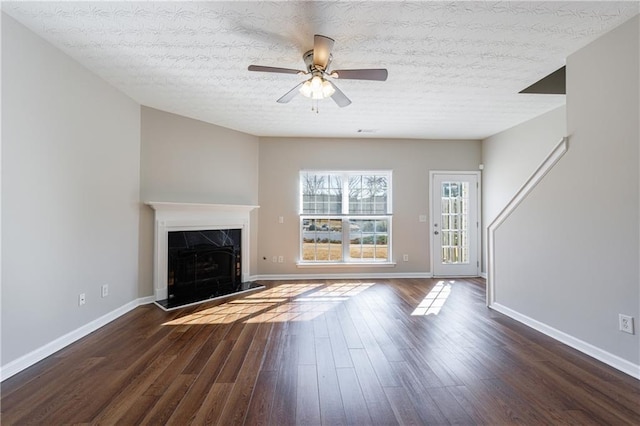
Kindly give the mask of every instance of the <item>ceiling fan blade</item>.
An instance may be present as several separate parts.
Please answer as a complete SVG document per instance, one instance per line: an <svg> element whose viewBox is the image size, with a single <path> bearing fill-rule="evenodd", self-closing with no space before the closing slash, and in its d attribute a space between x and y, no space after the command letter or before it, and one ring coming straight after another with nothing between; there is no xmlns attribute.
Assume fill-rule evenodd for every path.
<svg viewBox="0 0 640 426"><path fill-rule="evenodd" d="M351 104L352 103L350 99L338 88L333 83L329 81L329 84L331 84L335 90L335 91L331 97L340 108L345 107Z"/></svg>
<svg viewBox="0 0 640 426"><path fill-rule="evenodd" d="M321 69L326 70L330 61L331 53L334 44L334 40L328 37L320 35L314 35L313 64Z"/></svg>
<svg viewBox="0 0 640 426"><path fill-rule="evenodd" d="M330 75L333 77L341 79L371 80L380 81L385 81L388 76L388 71L385 69L352 69L348 70L336 70L332 71Z"/></svg>
<svg viewBox="0 0 640 426"><path fill-rule="evenodd" d="M302 74L302 75L306 74L304 71L292 69L275 67L255 65L250 65L248 68L249 71L268 72L274 73L297 74Z"/></svg>
<svg viewBox="0 0 640 426"><path fill-rule="evenodd" d="M293 99L299 92L300 87L304 84L304 81L297 85L292 89L276 101L279 103L287 103Z"/></svg>

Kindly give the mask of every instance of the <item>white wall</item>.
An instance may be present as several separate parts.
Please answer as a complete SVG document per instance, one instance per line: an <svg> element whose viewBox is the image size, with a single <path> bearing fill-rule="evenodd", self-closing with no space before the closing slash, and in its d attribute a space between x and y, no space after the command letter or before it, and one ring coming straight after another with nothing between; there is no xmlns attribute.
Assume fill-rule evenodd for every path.
<svg viewBox="0 0 640 426"><path fill-rule="evenodd" d="M260 275L321 274L392 274L401 273L419 275L431 273L428 222L419 222L419 215L428 215L429 203L429 170L478 170L481 156L480 141L462 140L340 139L277 138L260 138L260 177L259 181L260 205L259 263L258 270ZM296 263L299 256L299 171L303 169L338 170L393 170L393 257L398 263L394 268L372 267L337 267L297 268ZM285 264L271 263L272 256L284 256ZM402 254L409 254L409 262L402 262ZM279 215L284 217L284 224L278 224Z"/></svg>
<svg viewBox="0 0 640 426"><path fill-rule="evenodd" d="M140 110L137 104L6 15L2 14L2 357L3 366L136 299L138 295L137 278ZM107 283L111 294L105 298L100 298L100 287ZM78 307L79 293L86 293L86 306Z"/></svg>
<svg viewBox="0 0 640 426"><path fill-rule="evenodd" d="M142 106L141 119L141 201L151 201L251 205L258 205L258 157L259 145L257 137L200 121ZM142 204L140 222L140 296L153 295L153 210ZM257 232L257 212L251 215L251 273L255 274L256 268Z"/></svg>
<svg viewBox="0 0 640 426"><path fill-rule="evenodd" d="M640 180L638 159L640 139L639 124L639 21L637 17L617 28L569 57L567 61L567 131L570 136L568 152L532 193L496 232L496 303L559 333L583 350L633 372L640 373L640 346L638 334L630 335L618 331L618 313L624 313L640 319Z"/></svg>

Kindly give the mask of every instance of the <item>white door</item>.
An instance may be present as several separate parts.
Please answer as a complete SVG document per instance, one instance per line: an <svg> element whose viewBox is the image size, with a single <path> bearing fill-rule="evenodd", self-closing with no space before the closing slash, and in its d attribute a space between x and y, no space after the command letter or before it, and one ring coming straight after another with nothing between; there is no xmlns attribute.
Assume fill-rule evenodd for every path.
<svg viewBox="0 0 640 426"><path fill-rule="evenodd" d="M480 220L479 209L479 172L431 172L431 195L430 199L431 209L431 224L432 272L434 277L479 276L479 225Z"/></svg>

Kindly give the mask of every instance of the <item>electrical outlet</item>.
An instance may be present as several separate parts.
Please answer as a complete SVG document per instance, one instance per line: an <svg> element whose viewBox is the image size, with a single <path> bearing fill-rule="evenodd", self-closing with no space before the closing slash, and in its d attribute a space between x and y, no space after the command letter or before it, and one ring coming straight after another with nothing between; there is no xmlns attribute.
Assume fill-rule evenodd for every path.
<svg viewBox="0 0 640 426"><path fill-rule="evenodd" d="M103 284L101 288L101 297L103 298L107 297L109 293L108 284Z"/></svg>
<svg viewBox="0 0 640 426"><path fill-rule="evenodd" d="M283 224L284 222L284 218L283 216L279 216L278 221L279 224Z"/></svg>
<svg viewBox="0 0 640 426"><path fill-rule="evenodd" d="M284 263L284 256L278 256L278 263Z"/></svg>
<svg viewBox="0 0 640 426"><path fill-rule="evenodd" d="M409 256L408 254L404 254L403 256L403 260L404 262L408 262L409 260Z"/></svg>
<svg viewBox="0 0 640 426"><path fill-rule="evenodd" d="M277 256L273 256L272 258L272 262L275 263L277 263L278 259Z"/></svg>
<svg viewBox="0 0 640 426"><path fill-rule="evenodd" d="M634 334L634 318L630 316L622 314L619 314L619 330L630 334Z"/></svg>
<svg viewBox="0 0 640 426"><path fill-rule="evenodd" d="M86 302L86 300L85 293L80 293L78 297L78 305L81 306L85 304Z"/></svg>

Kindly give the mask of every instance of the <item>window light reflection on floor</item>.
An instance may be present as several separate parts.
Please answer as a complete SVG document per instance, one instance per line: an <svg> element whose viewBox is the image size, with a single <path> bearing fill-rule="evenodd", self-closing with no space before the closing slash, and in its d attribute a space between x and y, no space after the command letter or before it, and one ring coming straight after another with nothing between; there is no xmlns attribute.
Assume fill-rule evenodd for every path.
<svg viewBox="0 0 640 426"><path fill-rule="evenodd" d="M411 314L413 316L439 315L438 314L444 305L451 292L451 285L455 282L450 280L447 284L445 281L439 281L432 289Z"/></svg>
<svg viewBox="0 0 640 426"><path fill-rule="evenodd" d="M165 322L163 325L188 325L225 324L241 321L249 323L266 322L305 321L311 320L332 309L337 305L344 302L375 284L369 282L365 283L334 283L329 285L313 283L306 283L284 284L212 307Z"/></svg>

